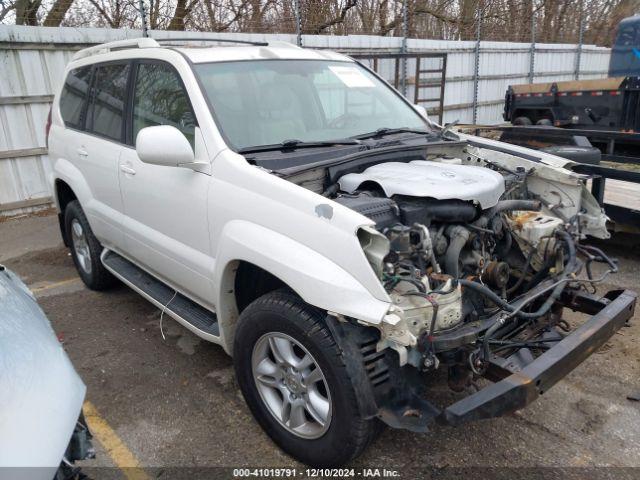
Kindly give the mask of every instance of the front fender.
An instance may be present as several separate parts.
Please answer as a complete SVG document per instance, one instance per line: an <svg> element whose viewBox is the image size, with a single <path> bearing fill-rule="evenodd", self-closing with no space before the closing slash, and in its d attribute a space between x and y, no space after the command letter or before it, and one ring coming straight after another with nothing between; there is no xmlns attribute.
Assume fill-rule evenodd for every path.
<svg viewBox="0 0 640 480"><path fill-rule="evenodd" d="M228 223L223 230L216 257L216 269L214 278L217 279L217 313L223 344L229 354L232 348L234 326L238 315L235 299L234 284L235 272L239 261L245 261L260 267L285 283L306 302L319 308L358 319L369 324L379 324L388 310L390 304L377 299L347 271L317 252L290 238L262 226L245 221L237 220Z"/></svg>

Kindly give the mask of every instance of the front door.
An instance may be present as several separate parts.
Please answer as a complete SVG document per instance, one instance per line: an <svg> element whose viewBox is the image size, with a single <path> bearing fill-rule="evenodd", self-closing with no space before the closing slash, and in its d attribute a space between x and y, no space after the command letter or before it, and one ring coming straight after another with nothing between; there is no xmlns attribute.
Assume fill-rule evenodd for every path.
<svg viewBox="0 0 640 480"><path fill-rule="evenodd" d="M208 306L212 306L212 282L213 260L211 256L207 218L207 194L211 176L185 168L160 166L142 163L133 146L122 151L119 164L120 185L122 194L125 216L123 225L126 255L143 267L183 293ZM158 125L171 125L179 129L193 146L197 123L189 98L177 71L169 63L158 61L143 61L135 65L131 106L131 131L129 136L134 146L136 136L142 128Z"/></svg>

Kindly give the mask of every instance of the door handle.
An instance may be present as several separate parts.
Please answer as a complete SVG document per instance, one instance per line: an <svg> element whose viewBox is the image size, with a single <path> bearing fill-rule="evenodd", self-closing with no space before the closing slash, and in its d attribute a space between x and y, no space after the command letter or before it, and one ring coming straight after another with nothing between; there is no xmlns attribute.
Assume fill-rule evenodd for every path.
<svg viewBox="0 0 640 480"><path fill-rule="evenodd" d="M133 175L137 174L136 173L136 171L134 169L127 165L121 164L120 166L120 170L126 174Z"/></svg>
<svg viewBox="0 0 640 480"><path fill-rule="evenodd" d="M86 157L88 156L88 152L82 148L78 148L76 151L78 155L82 157Z"/></svg>

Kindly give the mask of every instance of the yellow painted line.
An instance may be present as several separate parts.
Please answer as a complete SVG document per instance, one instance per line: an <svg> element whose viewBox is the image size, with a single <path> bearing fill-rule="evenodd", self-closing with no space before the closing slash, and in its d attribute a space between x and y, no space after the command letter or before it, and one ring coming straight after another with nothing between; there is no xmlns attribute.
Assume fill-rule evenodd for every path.
<svg viewBox="0 0 640 480"><path fill-rule="evenodd" d="M78 282L82 281L77 277L74 278L65 280L46 285L40 287L32 288L31 290L34 294L37 293L59 287Z"/></svg>
<svg viewBox="0 0 640 480"><path fill-rule="evenodd" d="M152 480L143 470L138 459L127 447L103 417L101 417L94 405L89 401L85 401L83 408L84 414L90 430L92 434L102 445L116 466L121 469L128 480Z"/></svg>

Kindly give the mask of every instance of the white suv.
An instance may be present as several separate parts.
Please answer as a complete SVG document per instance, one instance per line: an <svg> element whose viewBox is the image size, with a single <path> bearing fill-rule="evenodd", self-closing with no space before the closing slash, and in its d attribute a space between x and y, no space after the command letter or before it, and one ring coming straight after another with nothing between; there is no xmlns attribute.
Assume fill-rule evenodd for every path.
<svg viewBox="0 0 640 480"><path fill-rule="evenodd" d="M340 53L308 50L281 43L210 47L211 43L162 42L147 38L100 45L78 52L67 67L65 84L54 100L47 129L52 181L64 241L71 249L79 274L90 289L105 289L118 278L200 337L221 345L234 359L238 383L255 418L280 447L305 463L325 466L342 464L357 456L385 425L424 432L434 421L452 424L500 415L525 406L583 360L629 318L636 297L630 292L614 292L604 299L585 296L582 284L597 281L585 267L598 260L614 272L615 264L601 251L577 243L588 234L607 239L606 217L585 187L585 178L567 169L573 164L553 156L489 140L454 133L435 124L370 70ZM448 373L450 388L467 394L451 405L437 405L428 399L427 380L438 370ZM561 315L563 304L593 316L570 336ZM475 393L468 391L479 375L499 381Z"/></svg>

